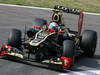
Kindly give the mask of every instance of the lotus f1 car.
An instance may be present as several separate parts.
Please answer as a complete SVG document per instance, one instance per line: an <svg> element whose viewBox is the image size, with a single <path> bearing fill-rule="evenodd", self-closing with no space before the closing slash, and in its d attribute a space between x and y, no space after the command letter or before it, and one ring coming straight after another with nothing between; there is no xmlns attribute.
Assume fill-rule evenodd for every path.
<svg viewBox="0 0 100 75"><path fill-rule="evenodd" d="M22 34L20 30L18 29L12 29L9 36L7 44L2 46L0 50L0 56L6 56L8 55L12 57L17 57L22 59L26 59L26 54L28 54L27 57L27 59L29 59L33 57L30 55L34 55L34 59L32 59L42 63L57 64L61 66L65 69L71 69L73 65L75 57L80 55L84 55L89 57L93 57L95 52L97 41L97 32L92 30L84 30L82 34L82 29L84 13L82 11L75 9L66 8L62 6L55 6L53 10L52 21L49 23L48 24L46 20L39 18L35 18L34 20L34 24L29 29L25 30L25 34L24 38L22 38ZM78 24L78 28L77 31L70 30L70 29L65 26L68 26L64 24L63 21L63 12L66 13L74 14L79 16Z"/></svg>

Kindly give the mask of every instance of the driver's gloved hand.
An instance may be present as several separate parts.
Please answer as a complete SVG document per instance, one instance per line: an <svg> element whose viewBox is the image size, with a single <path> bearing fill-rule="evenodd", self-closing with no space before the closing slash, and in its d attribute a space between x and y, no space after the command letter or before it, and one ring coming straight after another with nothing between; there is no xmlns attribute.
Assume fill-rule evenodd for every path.
<svg viewBox="0 0 100 75"><path fill-rule="evenodd" d="M75 34L69 33L68 32L68 36L71 37L75 36Z"/></svg>

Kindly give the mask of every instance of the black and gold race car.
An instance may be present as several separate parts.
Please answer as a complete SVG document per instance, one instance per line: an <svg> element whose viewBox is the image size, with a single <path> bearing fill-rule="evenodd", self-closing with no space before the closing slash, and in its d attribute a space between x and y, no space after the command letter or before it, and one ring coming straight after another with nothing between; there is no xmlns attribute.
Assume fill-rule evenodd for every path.
<svg viewBox="0 0 100 75"><path fill-rule="evenodd" d="M24 38L22 38L22 34L20 30L18 29L12 29L9 36L7 44L2 46L0 52L0 56L8 56L8 55L12 57L17 57L23 59L28 59L29 62L31 60L29 59L33 57L29 55L33 55L34 59L32 59L37 61L37 62L53 64L56 64L60 66L65 69L71 69L73 65L75 57L78 56L82 55L90 57L93 57L95 52L97 41L97 32L92 30L84 30L82 34L82 30L83 22L84 13L81 11L76 9L66 8L62 6L57 6L59 5L55 6L53 10L52 21L49 23L48 24L46 20L39 18L35 18L34 20L34 24L28 29L26 30L25 28ZM77 31L71 30L65 26L68 26L63 23L63 12L66 13L74 14L79 16L78 24L77 28L78 27Z"/></svg>

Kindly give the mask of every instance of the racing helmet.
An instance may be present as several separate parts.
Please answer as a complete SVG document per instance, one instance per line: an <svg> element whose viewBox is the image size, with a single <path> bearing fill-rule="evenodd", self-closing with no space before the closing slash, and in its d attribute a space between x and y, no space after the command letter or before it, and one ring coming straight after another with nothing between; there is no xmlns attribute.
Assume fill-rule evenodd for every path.
<svg viewBox="0 0 100 75"><path fill-rule="evenodd" d="M51 22L48 27L48 29L54 29L59 25L55 22Z"/></svg>

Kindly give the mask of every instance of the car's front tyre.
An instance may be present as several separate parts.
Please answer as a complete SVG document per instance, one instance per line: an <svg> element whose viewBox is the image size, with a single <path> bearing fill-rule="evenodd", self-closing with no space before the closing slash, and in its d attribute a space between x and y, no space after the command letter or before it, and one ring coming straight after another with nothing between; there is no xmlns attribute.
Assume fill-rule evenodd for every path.
<svg viewBox="0 0 100 75"><path fill-rule="evenodd" d="M8 38L8 40L7 44L12 46L13 47L20 48L22 43L21 39L21 35L22 35L20 30L16 29L12 29Z"/></svg>
<svg viewBox="0 0 100 75"><path fill-rule="evenodd" d="M62 56L69 58L70 59L69 63L70 61L69 67L66 69L72 69L73 64L74 62L75 50L75 46L74 41L70 40L64 40L63 43L63 52ZM68 66L68 65L67 64L67 66Z"/></svg>

